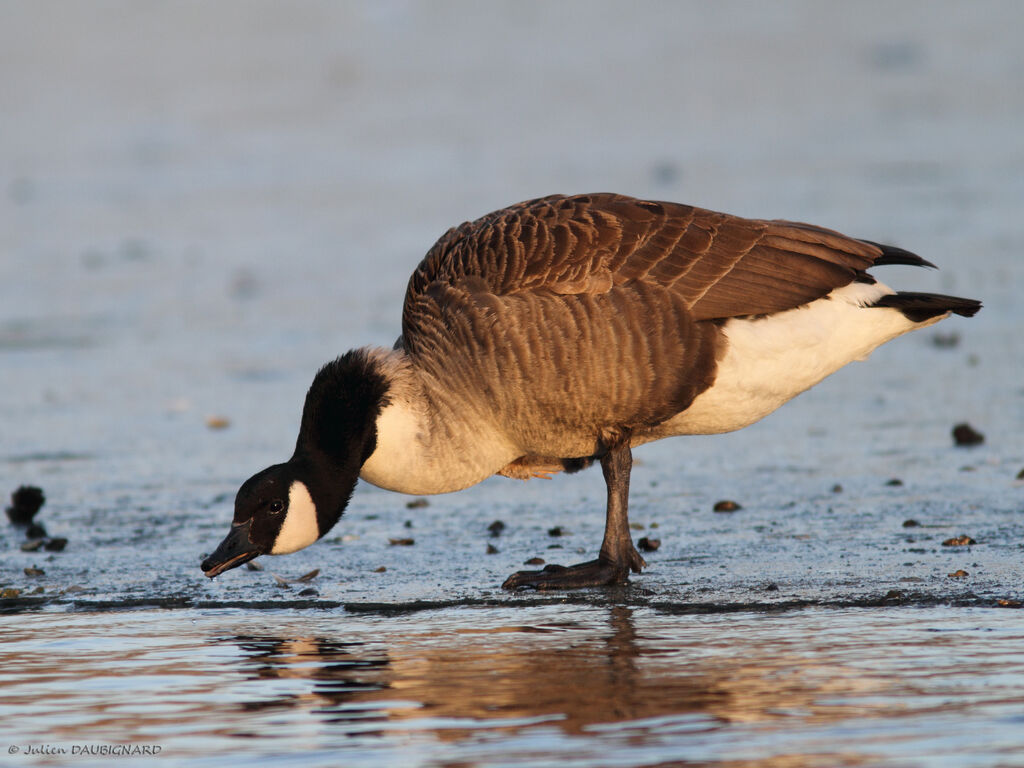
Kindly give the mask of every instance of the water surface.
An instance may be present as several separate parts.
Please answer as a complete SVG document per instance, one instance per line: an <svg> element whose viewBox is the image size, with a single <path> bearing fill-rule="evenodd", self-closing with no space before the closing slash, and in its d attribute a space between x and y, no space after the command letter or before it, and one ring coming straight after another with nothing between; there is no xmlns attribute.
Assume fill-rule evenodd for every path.
<svg viewBox="0 0 1024 768"><path fill-rule="evenodd" d="M674 616L647 608L554 606L467 608L384 616L350 614L343 611L149 610L103 613L52 612L20 615L3 628L0 660L3 712L10 765L65 765L66 754L29 755L27 751L107 744L157 745L163 760L185 766L240 764L279 765L444 766L825 765L1020 765L1024 759L1024 628L1017 610L957 608L810 609L783 613ZM78 755L73 764L104 764L104 758Z"/></svg>

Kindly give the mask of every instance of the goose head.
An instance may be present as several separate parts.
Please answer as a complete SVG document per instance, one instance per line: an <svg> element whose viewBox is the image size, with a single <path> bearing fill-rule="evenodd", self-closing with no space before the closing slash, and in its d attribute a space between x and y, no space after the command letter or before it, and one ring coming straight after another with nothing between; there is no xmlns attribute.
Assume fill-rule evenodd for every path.
<svg viewBox="0 0 1024 768"><path fill-rule="evenodd" d="M295 453L287 462L273 465L255 474L242 484L236 495L233 521L229 532L214 552L201 563L202 571L211 578L264 554L288 554L307 547L325 535L340 519L356 485L361 467L376 448L376 422L387 400L387 381L363 350L354 350L321 368L307 394Z"/></svg>
<svg viewBox="0 0 1024 768"><path fill-rule="evenodd" d="M319 493L310 490L317 485L299 478L305 473L292 461L266 468L249 479L241 486L236 496L234 518L229 532L212 555L202 562L202 571L211 578L227 570L237 567L262 554L289 554L311 545L325 534L340 517L355 485L358 470L350 477L332 477L334 488L329 486ZM341 497L332 501L327 498L332 495Z"/></svg>

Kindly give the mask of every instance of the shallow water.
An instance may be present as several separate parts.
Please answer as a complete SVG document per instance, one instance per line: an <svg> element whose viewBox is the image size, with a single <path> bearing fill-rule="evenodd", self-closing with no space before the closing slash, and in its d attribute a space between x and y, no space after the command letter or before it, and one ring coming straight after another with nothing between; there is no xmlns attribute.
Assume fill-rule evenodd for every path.
<svg viewBox="0 0 1024 768"><path fill-rule="evenodd" d="M676 764L831 766L840 765L992 766L1024 763L1024 631L1018 611L944 608L804 610L779 614L739 613L683 617L624 606L576 608L552 607L468 608L383 617L334 611L150 610L98 614L53 612L20 616L3 628L0 661L5 736L11 765L65 765L74 747L127 744L160 748L161 759L182 766L221 766L226 757L240 764L402 766L626 766ZM78 754L73 765L110 764Z"/></svg>

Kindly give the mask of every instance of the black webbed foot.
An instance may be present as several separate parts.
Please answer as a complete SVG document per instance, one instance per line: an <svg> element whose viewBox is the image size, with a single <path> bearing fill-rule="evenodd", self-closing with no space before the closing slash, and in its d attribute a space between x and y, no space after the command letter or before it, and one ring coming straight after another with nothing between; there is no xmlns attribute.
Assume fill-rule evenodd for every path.
<svg viewBox="0 0 1024 768"><path fill-rule="evenodd" d="M505 589L530 588L540 590L570 589L621 584L627 580L630 571L638 573L647 565L634 547L630 534L627 514L629 478L632 461L628 442L606 451L600 460L608 491L607 515L604 539L598 559L571 566L549 565L539 571L521 571L513 574L501 585Z"/></svg>
<svg viewBox="0 0 1024 768"><path fill-rule="evenodd" d="M503 589L511 590L520 589L552 590L569 589L613 585L626 582L631 570L639 573L642 567L646 566L646 562L633 550L633 557L629 563L615 562L602 558L570 566L549 564L541 570L517 572L508 577L502 585Z"/></svg>

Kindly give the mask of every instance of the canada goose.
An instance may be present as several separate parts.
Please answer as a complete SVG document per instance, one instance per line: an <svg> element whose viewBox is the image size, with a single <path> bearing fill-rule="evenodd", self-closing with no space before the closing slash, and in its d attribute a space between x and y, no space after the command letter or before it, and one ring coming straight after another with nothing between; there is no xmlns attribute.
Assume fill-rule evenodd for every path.
<svg viewBox="0 0 1024 768"><path fill-rule="evenodd" d="M571 588L619 583L646 565L631 541L627 512L632 447L673 435L722 433L750 425L853 360L863 359L881 343L955 313L972 317L981 306L979 301L927 293L895 292L867 273L869 267L893 264L934 266L915 254L802 223L746 219L679 204L641 200L613 194L544 197L515 205L447 231L427 254L410 279L403 306L402 333L393 349L357 348L322 366L307 393L294 456L251 477L237 492L232 530L201 568L211 578L259 555L294 553L325 535L341 517L359 477L382 488L417 495L457 491L497 474L524 479L601 463L608 493L606 528L598 559L577 565L514 573L503 587Z"/></svg>

